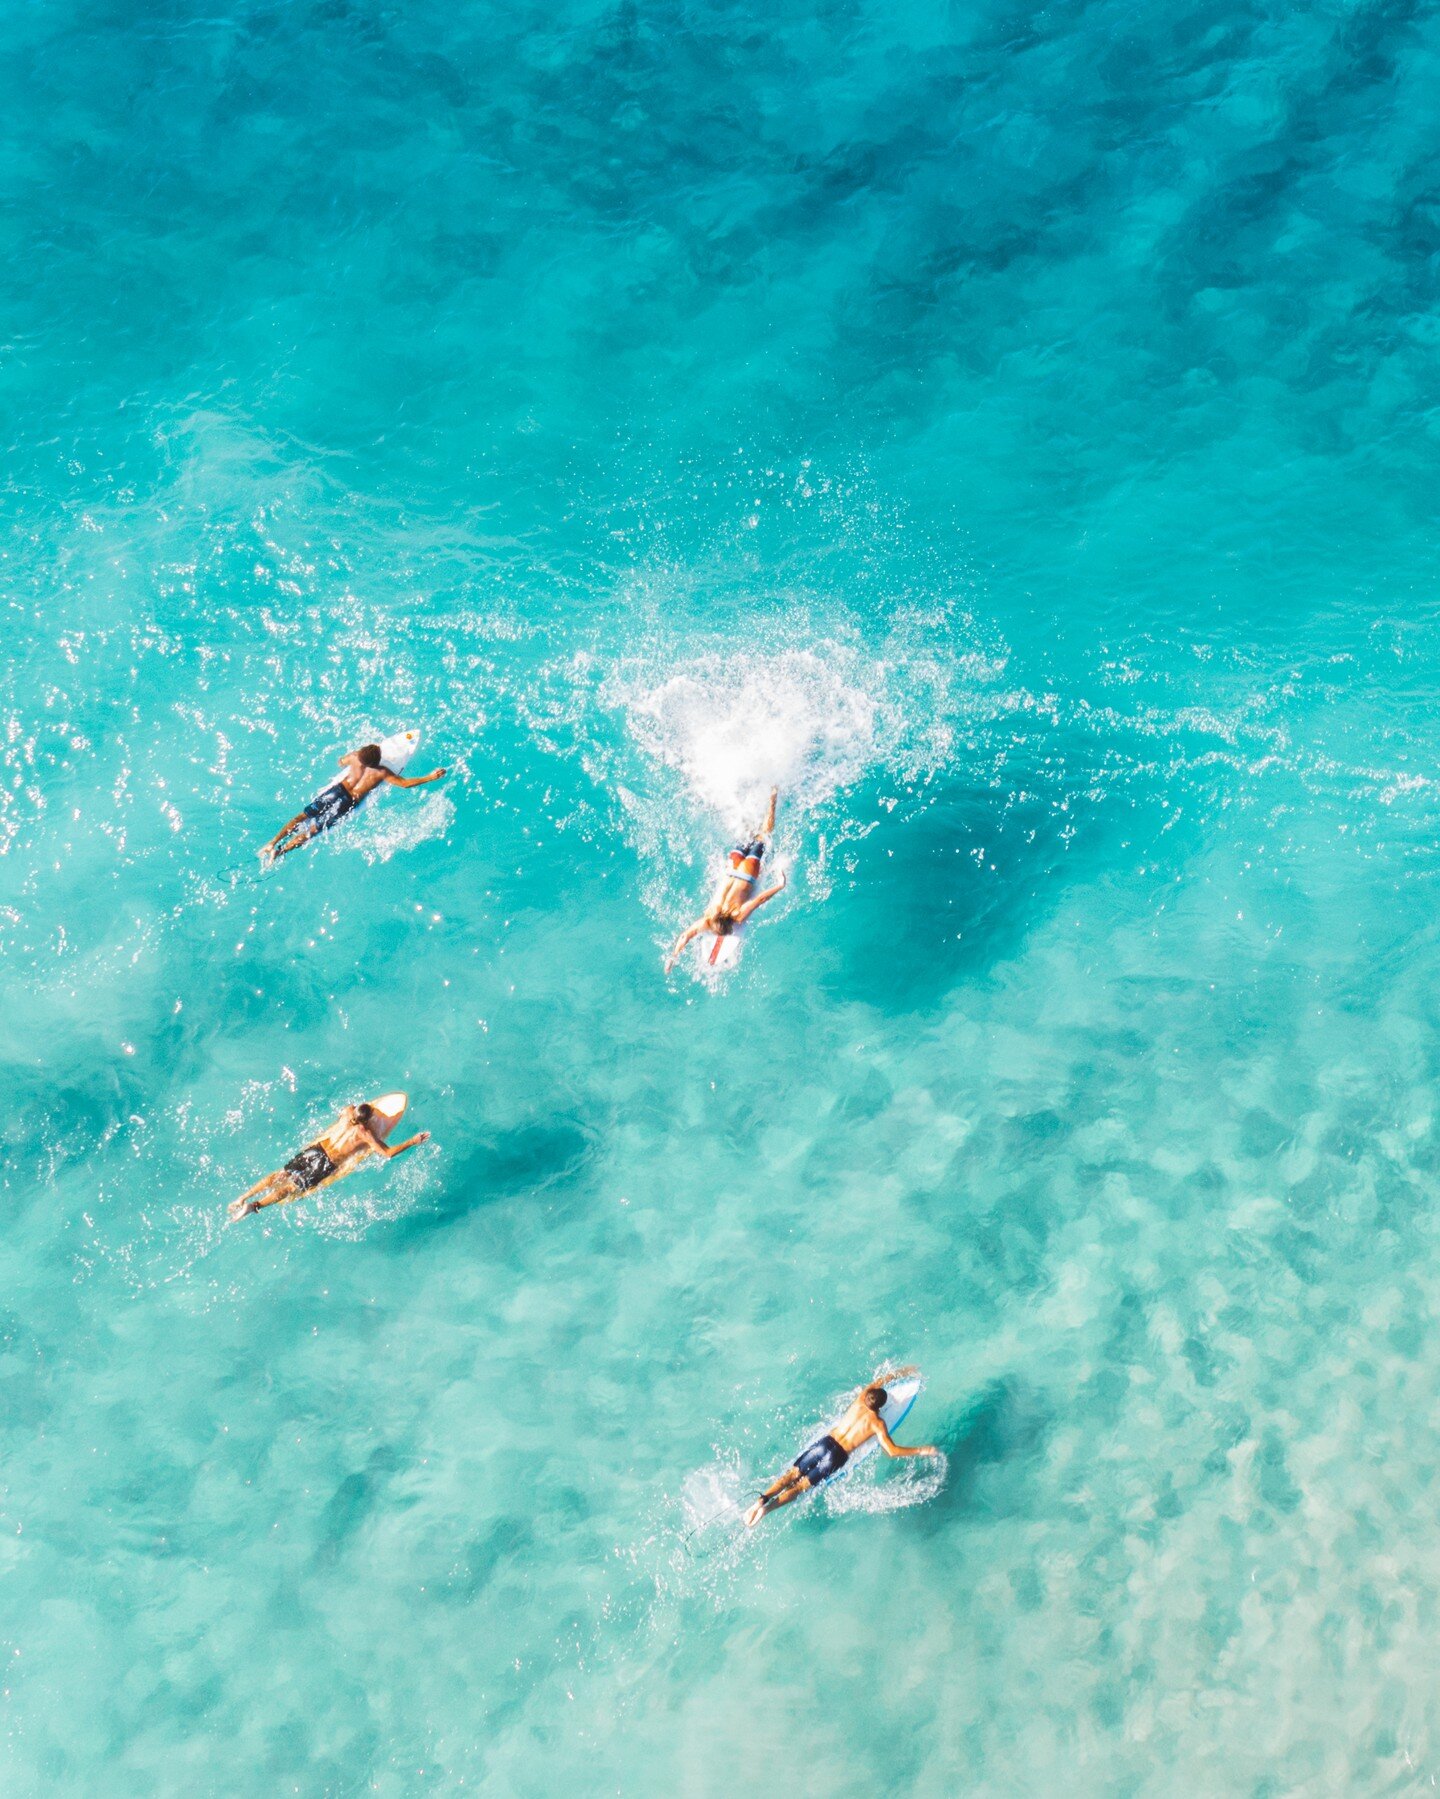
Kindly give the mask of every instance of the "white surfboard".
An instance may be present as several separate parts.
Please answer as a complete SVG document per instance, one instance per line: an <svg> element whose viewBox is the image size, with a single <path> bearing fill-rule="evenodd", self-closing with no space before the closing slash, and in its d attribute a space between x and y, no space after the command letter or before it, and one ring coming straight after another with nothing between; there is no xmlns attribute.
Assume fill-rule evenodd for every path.
<svg viewBox="0 0 1440 1799"><path fill-rule="evenodd" d="M421 739L419 731L409 730L383 737L379 743L382 765L396 775L402 773L418 747Z"/></svg>
<svg viewBox="0 0 1440 1799"><path fill-rule="evenodd" d="M370 1101L373 1112L371 1123L376 1135L386 1142L408 1107L408 1094L397 1091L380 1096ZM335 1178L343 1178L365 1164L368 1156L361 1155L346 1163Z"/></svg>
<svg viewBox="0 0 1440 1799"><path fill-rule="evenodd" d="M392 1092L370 1101L375 1117L376 1134L385 1140L403 1116L408 1106L408 1094L404 1092Z"/></svg>
<svg viewBox="0 0 1440 1799"><path fill-rule="evenodd" d="M695 940L698 959L703 970L707 972L718 972L732 968L738 963L746 926L742 925L724 937L717 936L709 932L704 932Z"/></svg>

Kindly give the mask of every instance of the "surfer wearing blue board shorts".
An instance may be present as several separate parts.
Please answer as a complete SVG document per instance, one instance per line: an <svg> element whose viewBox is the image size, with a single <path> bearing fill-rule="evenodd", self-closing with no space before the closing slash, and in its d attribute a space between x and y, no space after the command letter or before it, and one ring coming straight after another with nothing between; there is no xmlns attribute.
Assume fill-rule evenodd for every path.
<svg viewBox="0 0 1440 1799"><path fill-rule="evenodd" d="M314 1191L351 1170L364 1157L374 1152L388 1161L429 1140L429 1132L421 1132L392 1148L385 1139L396 1120L368 1103L346 1107L327 1130L278 1170L263 1178L228 1206L228 1218L231 1223L269 1206L288 1203Z"/></svg>
<svg viewBox="0 0 1440 1799"><path fill-rule="evenodd" d="M784 890L787 880L783 874L777 884L758 894L753 892L759 880L761 865L774 830L778 789L772 789L765 819L759 830L734 846L728 853L729 870L704 914L678 937L665 963L665 973L669 973L687 946L697 937L707 932L721 938L732 935L757 910Z"/></svg>
<svg viewBox="0 0 1440 1799"><path fill-rule="evenodd" d="M836 1475L867 1441L874 1438L890 1457L901 1458L938 1455L936 1446L906 1447L894 1442L881 1414L889 1396L886 1387L878 1381L861 1388L840 1420L823 1436L805 1450L794 1463L757 1498L744 1515L745 1525L751 1528L770 1512L784 1506ZM918 1372L908 1367L890 1371L883 1378L897 1382Z"/></svg>
<svg viewBox="0 0 1440 1799"><path fill-rule="evenodd" d="M320 793L258 853L267 867L340 822L377 788L386 784L408 789L444 778L448 771L443 766L422 777L406 778L383 765L381 745L370 743L340 758L339 766L344 772L340 780Z"/></svg>

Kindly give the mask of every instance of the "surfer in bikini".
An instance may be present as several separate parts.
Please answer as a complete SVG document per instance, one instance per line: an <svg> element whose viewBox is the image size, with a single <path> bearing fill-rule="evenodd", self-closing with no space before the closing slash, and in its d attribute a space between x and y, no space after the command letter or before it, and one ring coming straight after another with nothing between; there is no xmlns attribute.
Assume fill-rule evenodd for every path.
<svg viewBox="0 0 1440 1799"><path fill-rule="evenodd" d="M838 1473L864 1443L874 1436L887 1455L897 1458L938 1455L936 1446L907 1447L895 1443L881 1414L888 1397L885 1385L874 1382L860 1389L841 1419L828 1432L809 1447L747 1510L744 1521L751 1528L770 1512L784 1506ZM917 1370L909 1367L892 1370L882 1378L894 1381L917 1374Z"/></svg>
<svg viewBox="0 0 1440 1799"><path fill-rule="evenodd" d="M420 1132L394 1148L384 1140L391 1123L382 1121L369 1103L346 1107L335 1122L320 1137L285 1164L284 1168L268 1175L229 1205L228 1216L231 1223L271 1205L288 1203L327 1184L369 1154L377 1153L388 1161L429 1140L429 1132Z"/></svg>
<svg viewBox="0 0 1440 1799"><path fill-rule="evenodd" d="M340 780L318 795L259 852L262 863L269 865L331 828L351 812L377 787L388 784L403 788L411 788L441 779L449 772L440 767L425 776L410 778L394 773L382 763L380 746L372 743L341 757L339 765L344 772Z"/></svg>
<svg viewBox="0 0 1440 1799"><path fill-rule="evenodd" d="M706 932L719 937L728 937L755 912L784 889L787 879L782 875L777 884L760 893L754 893L769 840L774 830L778 789L772 789L765 819L758 832L739 843L728 852L730 868L705 913L678 937L665 964L665 973L669 972L691 941Z"/></svg>

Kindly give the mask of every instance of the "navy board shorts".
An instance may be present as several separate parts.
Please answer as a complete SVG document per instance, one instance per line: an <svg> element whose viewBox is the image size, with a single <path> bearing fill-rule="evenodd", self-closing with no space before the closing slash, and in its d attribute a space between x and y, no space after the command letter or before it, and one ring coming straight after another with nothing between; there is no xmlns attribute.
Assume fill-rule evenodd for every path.
<svg viewBox="0 0 1440 1799"><path fill-rule="evenodd" d="M806 1449L796 1460L795 1471L813 1487L832 1477L849 1461L849 1453L832 1436L827 1435Z"/></svg>
<svg viewBox="0 0 1440 1799"><path fill-rule="evenodd" d="M753 885L759 875L761 864L767 848L764 838L756 837L741 842L729 850L730 878Z"/></svg>
<svg viewBox="0 0 1440 1799"><path fill-rule="evenodd" d="M352 793L341 783L337 783L322 792L304 808L303 817L315 823L317 834L331 828L356 808L358 802Z"/></svg>

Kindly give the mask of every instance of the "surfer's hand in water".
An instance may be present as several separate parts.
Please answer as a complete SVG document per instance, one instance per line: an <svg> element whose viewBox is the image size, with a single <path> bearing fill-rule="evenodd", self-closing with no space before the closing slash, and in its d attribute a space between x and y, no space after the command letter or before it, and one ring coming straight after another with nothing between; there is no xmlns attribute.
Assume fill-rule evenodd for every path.
<svg viewBox="0 0 1440 1799"><path fill-rule="evenodd" d="M668 975L689 943L705 929L705 922L703 919L681 933L674 944L664 965L664 973Z"/></svg>
<svg viewBox="0 0 1440 1799"><path fill-rule="evenodd" d="M258 1208L252 1200L238 1199L231 1202L228 1208L228 1218L230 1222L234 1222L249 1215Z"/></svg>
<svg viewBox="0 0 1440 1799"><path fill-rule="evenodd" d="M414 1141L417 1146L429 1141L431 1134L428 1130L417 1133Z"/></svg>

